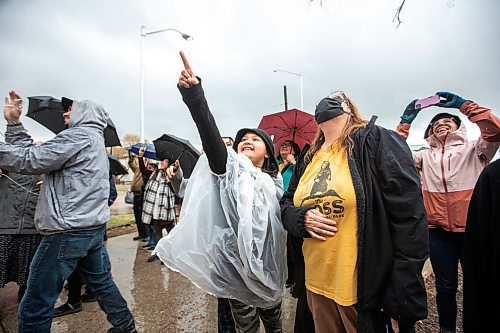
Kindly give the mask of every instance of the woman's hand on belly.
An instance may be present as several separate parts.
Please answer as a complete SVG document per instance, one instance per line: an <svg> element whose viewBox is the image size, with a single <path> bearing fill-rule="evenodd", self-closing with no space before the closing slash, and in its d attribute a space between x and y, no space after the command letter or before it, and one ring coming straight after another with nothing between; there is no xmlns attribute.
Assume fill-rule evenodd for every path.
<svg viewBox="0 0 500 333"><path fill-rule="evenodd" d="M330 237L334 236L337 231L336 222L330 219L324 217L322 213L315 209L311 209L306 212L305 216L305 220L306 230L310 233L311 237L319 240L326 241L326 237Z"/></svg>

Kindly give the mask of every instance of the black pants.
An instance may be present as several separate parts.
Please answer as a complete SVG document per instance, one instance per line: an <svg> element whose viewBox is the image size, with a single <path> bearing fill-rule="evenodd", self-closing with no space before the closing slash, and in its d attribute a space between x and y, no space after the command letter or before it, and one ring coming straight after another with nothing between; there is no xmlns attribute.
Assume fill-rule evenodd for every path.
<svg viewBox="0 0 500 333"><path fill-rule="evenodd" d="M138 234L141 238L147 238L148 236L147 229L146 225L142 222L142 208L143 202L141 193L134 193L134 199L133 208L134 212L135 222L137 226Z"/></svg>
<svg viewBox="0 0 500 333"><path fill-rule="evenodd" d="M167 233L170 233L174 226L174 221L171 221L171 223L166 223L168 222L163 220L159 220L151 219L151 224L153 227L155 235L155 239L156 245L162 237L163 235L162 231L164 227L167 231Z"/></svg>
<svg viewBox="0 0 500 333"><path fill-rule="evenodd" d="M236 333L234 320L232 316L230 303L228 299L224 298L217 298L218 302L217 315L218 313L218 333Z"/></svg>
<svg viewBox="0 0 500 333"><path fill-rule="evenodd" d="M80 276L78 272L78 269L75 269L72 274L68 277L67 281L68 287L68 300L66 301L72 305L74 305L81 302L82 299L81 294L81 290L84 283ZM86 293L90 295L92 293L86 286Z"/></svg>

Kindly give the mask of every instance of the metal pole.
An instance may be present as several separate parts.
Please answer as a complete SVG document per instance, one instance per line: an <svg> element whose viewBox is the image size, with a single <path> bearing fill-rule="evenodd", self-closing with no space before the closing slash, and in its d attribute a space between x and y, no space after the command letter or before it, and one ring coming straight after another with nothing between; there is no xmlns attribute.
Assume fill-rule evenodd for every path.
<svg viewBox="0 0 500 333"><path fill-rule="evenodd" d="M274 69L273 71L274 73L279 72L281 72L290 74L301 77L300 78L300 88L301 108L303 111L303 78L301 73L298 73L285 70L278 69Z"/></svg>
<svg viewBox="0 0 500 333"><path fill-rule="evenodd" d="M141 127L140 142L143 143L145 138L144 137L144 69L143 54L144 46L145 30L145 26L141 26L141 40L140 61L140 95L140 103L141 121L140 119Z"/></svg>
<svg viewBox="0 0 500 333"><path fill-rule="evenodd" d="M282 86L284 87L284 97L285 111L289 110L288 109L287 91L287 89L286 85Z"/></svg>

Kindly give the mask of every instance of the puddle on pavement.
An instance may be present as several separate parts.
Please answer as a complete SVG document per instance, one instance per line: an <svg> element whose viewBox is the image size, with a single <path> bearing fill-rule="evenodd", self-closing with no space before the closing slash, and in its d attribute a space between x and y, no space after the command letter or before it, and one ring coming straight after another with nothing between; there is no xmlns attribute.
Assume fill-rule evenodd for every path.
<svg viewBox="0 0 500 333"><path fill-rule="evenodd" d="M196 287L191 285L188 297L185 303L180 306L179 312L185 315L177 322L177 326L179 331L188 332L192 332L193 328L205 328L207 319L207 295Z"/></svg>
<svg viewBox="0 0 500 333"><path fill-rule="evenodd" d="M113 279L123 296L126 300L130 308L133 308L135 303L132 291L134 288L134 274L133 270L137 249L137 242L130 242L131 235L127 234L121 236L110 238L107 242L106 248L107 247L111 262Z"/></svg>

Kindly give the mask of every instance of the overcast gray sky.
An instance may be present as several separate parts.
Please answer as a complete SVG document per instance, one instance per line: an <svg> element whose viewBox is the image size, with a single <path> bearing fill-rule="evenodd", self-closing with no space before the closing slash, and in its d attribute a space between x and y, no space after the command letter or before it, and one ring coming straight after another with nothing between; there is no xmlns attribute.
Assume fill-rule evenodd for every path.
<svg viewBox="0 0 500 333"><path fill-rule="evenodd" d="M244 1L224 0L116 1L88 0L84 1L0 0L0 94L16 89L25 97L35 95L65 96L76 99L91 99L103 104L117 126L120 136L130 133L140 134L140 26L145 25L148 31L166 28L175 28L193 36L193 42L186 42L176 33L166 32L146 37L144 50L145 74L145 136L151 141L166 132L189 139L198 147L201 140L175 86L183 65L177 52L184 50L196 74L202 78L207 98L223 135L233 136L240 127L257 127L262 115L283 110L283 84L288 86L289 107L300 108L300 77L283 73L272 73L275 68L303 74L304 110L313 114L316 102L334 90L342 90L356 102L366 119L378 114L380 124L389 128L395 127L404 108L412 99L425 97L442 90L453 92L500 112L500 71L499 20L500 2L495 0L407 0L402 15L403 23L396 29L392 18L401 0L330 0L320 3L306 0L262 0ZM409 143L422 143L423 131L437 108L424 109L415 122ZM31 119L22 119L35 139L47 140L53 135ZM474 126L467 126L472 139L479 135ZM5 122L1 118L0 124L3 131Z"/></svg>

